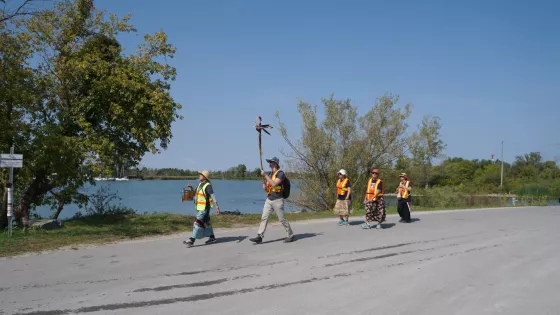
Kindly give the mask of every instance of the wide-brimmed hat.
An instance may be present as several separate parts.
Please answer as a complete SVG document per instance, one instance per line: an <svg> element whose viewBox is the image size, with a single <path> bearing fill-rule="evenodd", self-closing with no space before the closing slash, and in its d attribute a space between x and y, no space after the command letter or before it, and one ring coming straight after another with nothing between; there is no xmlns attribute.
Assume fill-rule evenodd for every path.
<svg viewBox="0 0 560 315"><path fill-rule="evenodd" d="M408 178L407 174L406 173L402 173L398 176L401 177Z"/></svg>
<svg viewBox="0 0 560 315"><path fill-rule="evenodd" d="M210 175L209 171L205 170L201 171L200 170L199 174L204 176L209 182L210 180Z"/></svg>
<svg viewBox="0 0 560 315"><path fill-rule="evenodd" d="M338 174L343 174L341 175L347 176L347 174L346 170L342 169L339 171L338 170Z"/></svg>

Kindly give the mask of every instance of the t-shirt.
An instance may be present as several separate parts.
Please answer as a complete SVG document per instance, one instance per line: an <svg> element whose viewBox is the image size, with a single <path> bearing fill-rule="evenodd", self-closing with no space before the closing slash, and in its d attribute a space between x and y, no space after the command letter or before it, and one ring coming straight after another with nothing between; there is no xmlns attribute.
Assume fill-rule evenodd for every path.
<svg viewBox="0 0 560 315"><path fill-rule="evenodd" d="M275 200L279 199L283 199L283 195L282 191L278 192L276 192L270 191L272 192L268 195L268 199L272 201ZM279 186L281 186L285 178L285 176L284 172L280 170L276 175L276 178L281 180ZM270 174L270 175L272 179L272 174Z"/></svg>
<svg viewBox="0 0 560 315"><path fill-rule="evenodd" d="M341 200L345 200L348 193L347 191L342 195L338 195L338 199ZM350 181L348 180L346 187L349 188L352 186ZM350 194L349 200L351 200L352 196L352 194Z"/></svg>

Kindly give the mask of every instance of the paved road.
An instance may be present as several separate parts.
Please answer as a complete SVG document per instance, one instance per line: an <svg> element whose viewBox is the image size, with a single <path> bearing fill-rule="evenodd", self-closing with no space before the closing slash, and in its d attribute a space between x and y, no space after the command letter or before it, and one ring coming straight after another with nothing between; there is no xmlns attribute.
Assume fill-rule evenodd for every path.
<svg viewBox="0 0 560 315"><path fill-rule="evenodd" d="M264 244L254 245L247 238L254 236L256 228L220 232L221 243L185 248L177 236L156 240L131 242L91 248L0 260L0 313L13 314L265 314L407 314L415 315L460 314L560 314L560 207L548 207L426 213L415 213L416 222L409 224L399 224L396 216L389 216L384 230L361 230L359 226L339 227L330 220L292 223L299 240L289 244L282 243L283 229L277 225L270 227Z"/></svg>

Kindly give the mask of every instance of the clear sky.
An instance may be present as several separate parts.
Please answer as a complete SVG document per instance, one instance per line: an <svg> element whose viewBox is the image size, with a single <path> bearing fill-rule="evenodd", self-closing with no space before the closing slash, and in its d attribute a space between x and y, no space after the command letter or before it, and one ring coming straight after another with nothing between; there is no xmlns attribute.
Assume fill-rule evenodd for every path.
<svg viewBox="0 0 560 315"><path fill-rule="evenodd" d="M176 57L170 61L179 71L172 90L174 98L183 105L182 114L186 118L173 124L173 139L168 150L157 156L149 154L142 161L143 166L217 170L243 163L251 169L259 165L257 134L253 127L255 117L261 115L265 123L274 123L274 113L278 108L293 141L299 137L301 125L297 110L297 97L319 106L321 98L333 93L339 98L350 98L362 114L373 105L375 98L387 91L400 95L402 104L414 104L410 133L426 114L440 116L443 124L442 134L447 146L446 155L484 159L495 153L499 159L502 139L506 161L512 161L514 156L531 151L540 151L546 159L560 158L560 17L560 1L504 1L500 0L452 1L441 0L411 1L340 0L300 1L225 0L221 1L161 0L95 0L96 7L122 15L129 13L140 34L151 33L163 29L177 48ZM263 136L264 155L281 157L277 149L288 146L274 129L273 137ZM141 38L123 38L123 44L131 49Z"/></svg>

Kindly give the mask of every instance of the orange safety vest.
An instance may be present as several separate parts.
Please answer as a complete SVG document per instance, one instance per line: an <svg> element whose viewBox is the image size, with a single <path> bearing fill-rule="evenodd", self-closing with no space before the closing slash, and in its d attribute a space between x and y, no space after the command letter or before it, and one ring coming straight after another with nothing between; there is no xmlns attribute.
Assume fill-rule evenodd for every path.
<svg viewBox="0 0 560 315"><path fill-rule="evenodd" d="M337 194L343 196L341 195L345 195L348 191L348 187L347 186L348 182L348 178L345 178L345 179L341 181L340 178L337 182Z"/></svg>
<svg viewBox="0 0 560 315"><path fill-rule="evenodd" d="M282 185L275 186L271 186L267 181L266 191L269 196L272 192L280 193L283 189L283 182ZM276 177L277 173L281 170L277 170L277 171L273 173L272 178L271 176L272 181L276 181Z"/></svg>
<svg viewBox="0 0 560 315"><path fill-rule="evenodd" d="M384 195L384 184L381 191L377 190L380 183L382 183L382 179L377 179L374 185L372 182L372 178L370 178L368 182L368 184L366 194L366 199L375 201L376 200Z"/></svg>
<svg viewBox="0 0 560 315"><path fill-rule="evenodd" d="M399 190L401 197L401 198L405 199L409 196L409 192L407 188L409 187L409 181L406 181L405 187L403 188L399 186Z"/></svg>

